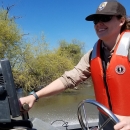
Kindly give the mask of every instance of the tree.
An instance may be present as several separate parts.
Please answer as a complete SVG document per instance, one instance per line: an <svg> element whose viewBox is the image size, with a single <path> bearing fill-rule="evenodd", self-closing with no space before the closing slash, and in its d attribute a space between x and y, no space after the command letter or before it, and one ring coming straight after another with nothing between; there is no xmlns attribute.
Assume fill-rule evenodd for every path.
<svg viewBox="0 0 130 130"><path fill-rule="evenodd" d="M72 69L75 64L77 64L82 55L82 47L80 42L74 42L74 41L70 44L64 41L60 42L60 46L58 49L54 50L49 50L49 44L46 43L44 35L42 35L40 40L36 38L32 40L32 42L26 46L26 48L22 53L23 58L20 59L23 59L19 68L17 65L17 71L15 71L15 80L17 84L17 86L22 87L26 90L24 91L31 91L37 87L46 85L62 75L64 72L65 71Z"/></svg>
<svg viewBox="0 0 130 130"><path fill-rule="evenodd" d="M41 40L38 39L32 40L37 43L34 47L34 43L32 42L26 46L26 48L22 54L23 57L20 66L17 66L17 70L14 71L14 76L16 83L17 86L19 87L23 87L25 91L31 91L36 88L40 86L46 85L57 78L63 74L65 70L70 70L73 66L73 62L67 58L63 56L59 55L54 51L52 50L50 51L43 35L41 36Z"/></svg>
<svg viewBox="0 0 130 130"><path fill-rule="evenodd" d="M62 56L64 56L69 59L73 61L74 65L76 65L79 61L83 54L84 49L83 51L83 49L84 43L81 42L77 40L72 40L72 42L71 43L67 43L65 40L61 40L59 44L60 44L58 50L57 48L57 53Z"/></svg>
<svg viewBox="0 0 130 130"><path fill-rule="evenodd" d="M8 58L10 60L11 64L15 64L11 62L14 62L16 60L20 52L21 48L20 41L22 37L22 36L19 29L18 28L16 23L10 18L9 17L6 10L0 10L0 58Z"/></svg>

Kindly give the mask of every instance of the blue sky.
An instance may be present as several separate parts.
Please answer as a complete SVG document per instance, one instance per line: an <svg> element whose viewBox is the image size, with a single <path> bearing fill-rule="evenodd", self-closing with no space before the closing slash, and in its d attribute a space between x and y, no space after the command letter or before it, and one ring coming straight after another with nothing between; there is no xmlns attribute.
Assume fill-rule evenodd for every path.
<svg viewBox="0 0 130 130"><path fill-rule="evenodd" d="M3 0L3 3L4 7L11 6L12 4L16 4L15 5L10 11L10 16L21 16L22 18L16 20L16 22L21 29L22 29L25 34L29 32L29 36L25 36L28 38L29 37L40 36L42 32L44 33L46 41L48 42L52 49L58 46L58 42L61 40L67 40L65 41L70 42L74 39L76 39L82 42L85 42L85 50L87 51L91 48L92 48L94 44L97 40L98 39L94 30L93 24L94 23L85 21L85 17L90 14L95 13L96 10L98 6L104 0ZM117 0L124 5L127 11L127 15L130 15L130 10L129 8L130 4L130 0ZM1 6L2 4L2 0L0 2Z"/></svg>

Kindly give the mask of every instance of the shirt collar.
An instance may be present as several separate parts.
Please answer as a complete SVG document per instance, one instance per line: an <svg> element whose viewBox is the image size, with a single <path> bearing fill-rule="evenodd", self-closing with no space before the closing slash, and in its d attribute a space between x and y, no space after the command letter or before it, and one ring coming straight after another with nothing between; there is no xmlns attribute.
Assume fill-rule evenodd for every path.
<svg viewBox="0 0 130 130"><path fill-rule="evenodd" d="M116 43L112 49L110 51L108 48L104 43L102 40L102 49L108 50L111 54L113 52L115 48L118 43L120 36L119 34L116 41Z"/></svg>

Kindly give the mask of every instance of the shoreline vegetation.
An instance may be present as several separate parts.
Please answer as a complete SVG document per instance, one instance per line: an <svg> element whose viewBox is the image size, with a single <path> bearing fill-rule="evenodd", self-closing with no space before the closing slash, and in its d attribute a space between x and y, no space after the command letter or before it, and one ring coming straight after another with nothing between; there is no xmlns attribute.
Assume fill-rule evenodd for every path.
<svg viewBox="0 0 130 130"><path fill-rule="evenodd" d="M12 71L16 88L22 88L25 92L30 92L34 90L40 86L46 85L53 81L63 74L65 70L66 71L71 69L77 64L80 59L85 53L85 43L78 40L74 38L71 42L67 42L66 40L62 40L58 42L58 46L51 49L49 45L53 45L53 43L47 43L44 35L42 32L40 38L39 36L33 37L33 38L29 36L29 33L25 34L21 28L17 25L15 16L10 16L10 9L15 6L11 6L7 7L5 9L4 5L0 10L0 58L8 58L11 64ZM77 89L76 86L75 89Z"/></svg>

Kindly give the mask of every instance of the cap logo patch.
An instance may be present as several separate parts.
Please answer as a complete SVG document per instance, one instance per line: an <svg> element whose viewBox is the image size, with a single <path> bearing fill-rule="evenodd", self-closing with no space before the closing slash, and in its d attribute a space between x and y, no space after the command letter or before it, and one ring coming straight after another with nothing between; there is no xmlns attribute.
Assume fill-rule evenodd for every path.
<svg viewBox="0 0 130 130"><path fill-rule="evenodd" d="M107 4L107 2L104 2L100 4L98 8L99 11L103 10L106 6Z"/></svg>
<svg viewBox="0 0 130 130"><path fill-rule="evenodd" d="M126 70L124 66L122 65L117 65L115 69L116 73L119 74L124 74L124 73Z"/></svg>

